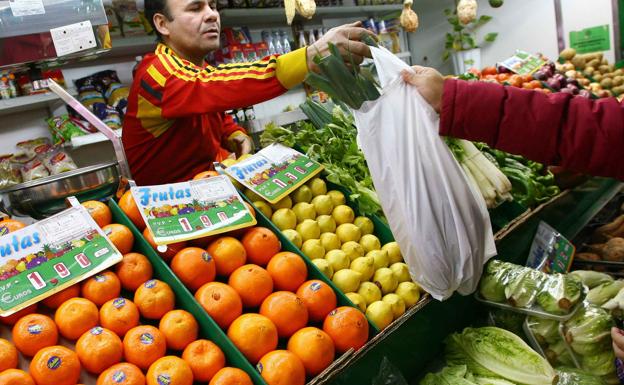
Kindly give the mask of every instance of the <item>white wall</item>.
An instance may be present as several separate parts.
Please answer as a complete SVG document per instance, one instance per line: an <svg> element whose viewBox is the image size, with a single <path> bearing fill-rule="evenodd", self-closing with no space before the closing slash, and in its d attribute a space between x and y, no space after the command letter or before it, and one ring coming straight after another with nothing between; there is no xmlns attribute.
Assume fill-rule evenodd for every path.
<svg viewBox="0 0 624 385"><path fill-rule="evenodd" d="M610 25L611 41L611 50L605 52L605 56L611 63L615 63L615 32L613 26L613 13L611 0L593 0L589 2L586 0L561 0L562 6L562 12L565 47L569 46L569 31L578 31L586 28L606 25Z"/></svg>

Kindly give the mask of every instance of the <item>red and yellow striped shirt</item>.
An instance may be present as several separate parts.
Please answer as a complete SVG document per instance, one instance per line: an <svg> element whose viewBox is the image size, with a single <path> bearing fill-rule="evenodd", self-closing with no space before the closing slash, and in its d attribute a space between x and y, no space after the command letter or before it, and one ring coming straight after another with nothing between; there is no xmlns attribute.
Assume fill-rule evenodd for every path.
<svg viewBox="0 0 624 385"><path fill-rule="evenodd" d="M303 81L307 73L306 52L305 48L280 56L271 56L255 62L199 67L175 54L170 48L160 43L153 54L148 54L138 66L130 92L127 111L123 125L122 140L133 178L139 185L162 184L190 180L195 174L209 169L214 161L219 161L229 156L228 143L232 136L245 132L224 111L249 106L274 98Z"/></svg>

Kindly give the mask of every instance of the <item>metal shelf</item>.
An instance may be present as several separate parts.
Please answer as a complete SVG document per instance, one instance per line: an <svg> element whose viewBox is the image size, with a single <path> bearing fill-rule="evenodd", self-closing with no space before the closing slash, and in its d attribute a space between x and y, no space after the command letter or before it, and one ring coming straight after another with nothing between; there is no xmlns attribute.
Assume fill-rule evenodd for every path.
<svg viewBox="0 0 624 385"><path fill-rule="evenodd" d="M22 96L10 99L4 99L0 100L0 116L47 107L55 103L62 104L62 102L57 95L51 92L46 93L26 96ZM77 94L75 90L69 90L70 94L75 95Z"/></svg>

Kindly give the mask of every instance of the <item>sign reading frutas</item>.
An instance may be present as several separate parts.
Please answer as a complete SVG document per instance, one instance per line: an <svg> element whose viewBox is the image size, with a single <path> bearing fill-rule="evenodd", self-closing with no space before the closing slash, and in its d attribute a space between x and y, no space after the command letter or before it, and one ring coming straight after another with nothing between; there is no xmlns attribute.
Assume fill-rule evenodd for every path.
<svg viewBox="0 0 624 385"><path fill-rule="evenodd" d="M0 316L7 316L64 289L121 261L122 256L83 207L79 206L70 208L52 217L43 220L20 230L0 236Z"/></svg>
<svg viewBox="0 0 624 385"><path fill-rule="evenodd" d="M607 51L611 49L610 38L610 32L609 25L603 25L576 31L570 31L570 47L575 49L579 53L581 54Z"/></svg>
<svg viewBox="0 0 624 385"><path fill-rule="evenodd" d="M304 155L292 149L279 144L272 144L250 157L226 169L226 173L264 199L271 203L276 203L288 195L322 170L323 166Z"/></svg>
<svg viewBox="0 0 624 385"><path fill-rule="evenodd" d="M143 218L153 234L154 242L158 245L162 245L199 238L255 225L256 221L254 217L250 212L230 180L225 176L217 176L206 179L165 185L132 187L131 191Z"/></svg>

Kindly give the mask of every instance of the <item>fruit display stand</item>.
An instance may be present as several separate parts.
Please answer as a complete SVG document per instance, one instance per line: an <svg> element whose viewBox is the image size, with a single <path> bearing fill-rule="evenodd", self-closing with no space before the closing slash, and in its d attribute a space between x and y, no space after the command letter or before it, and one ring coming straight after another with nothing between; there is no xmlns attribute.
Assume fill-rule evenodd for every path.
<svg viewBox="0 0 624 385"><path fill-rule="evenodd" d="M369 384L378 373L383 358L387 357L403 374L412 383L425 374L432 360L436 360L442 352L445 338L452 333L457 332L485 317L486 309L472 296L461 296L456 294L445 302L427 301L395 327L390 327L352 357L348 366L334 376L330 384ZM534 215L523 220L503 237L497 240L498 259L524 265L527 259L533 238L541 221L545 221L570 240L617 194L622 190L622 184L613 180L601 178L594 178L571 190L555 201L541 209Z"/></svg>

